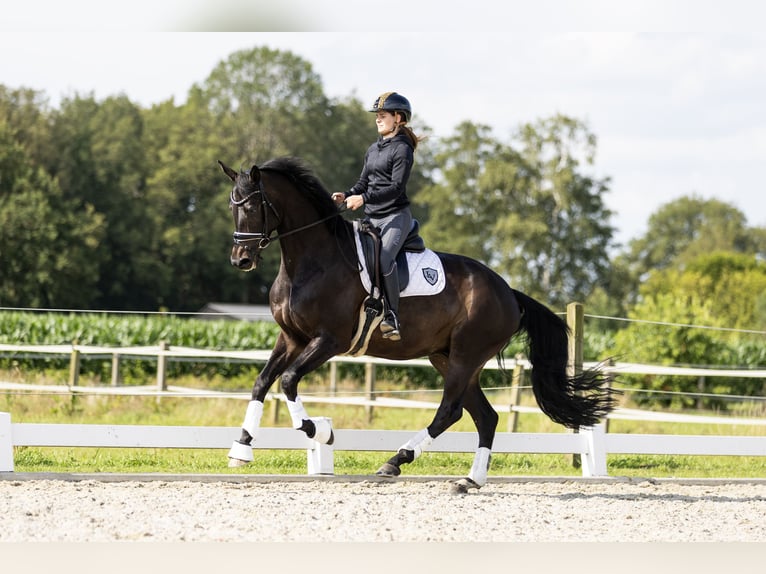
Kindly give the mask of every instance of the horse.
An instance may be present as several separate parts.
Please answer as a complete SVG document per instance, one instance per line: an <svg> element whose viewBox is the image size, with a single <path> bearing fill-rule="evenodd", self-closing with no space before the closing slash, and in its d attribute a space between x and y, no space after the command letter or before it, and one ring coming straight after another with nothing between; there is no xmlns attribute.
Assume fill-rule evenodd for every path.
<svg viewBox="0 0 766 574"><path fill-rule="evenodd" d="M228 199L235 227L229 263L243 271L257 270L262 251L278 239L281 252L280 268L269 293L270 309L280 329L273 351L254 383L240 434L228 454L230 466L241 466L253 461L252 442L257 439L265 396L278 377L294 427L320 443L332 444L334 436L330 418L309 416L297 392L300 380L335 356L349 352L364 301L369 295L360 279L360 264L353 224L347 220L311 168L299 158L280 157L238 172L218 160L221 169L234 184ZM437 295L404 297L400 301L401 341L386 340L376 329L364 351L370 356L401 360L426 357L444 380L442 398L430 425L414 434L375 474L392 478L401 475L401 467L416 460L433 441L461 418L464 408L471 416L478 433L478 445L470 472L452 485L462 492L483 487L487 481L493 442L499 417L480 387L480 375L486 362L501 355L513 336L525 335L534 396L541 410L554 421L571 429L594 426L614 408L614 398L599 367L573 375L567 375L569 329L565 321L542 303L512 287L497 273L475 259L455 254L434 252L443 266L445 286Z"/></svg>

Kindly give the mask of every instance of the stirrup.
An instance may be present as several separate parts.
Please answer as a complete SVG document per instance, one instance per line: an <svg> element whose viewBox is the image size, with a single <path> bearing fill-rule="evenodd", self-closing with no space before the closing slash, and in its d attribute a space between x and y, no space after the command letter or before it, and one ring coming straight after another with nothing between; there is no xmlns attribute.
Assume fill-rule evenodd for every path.
<svg viewBox="0 0 766 574"><path fill-rule="evenodd" d="M401 340L401 335L399 329L395 329L384 333L383 334L383 338L386 339L393 341L397 341Z"/></svg>
<svg viewBox="0 0 766 574"><path fill-rule="evenodd" d="M395 314L391 312L388 312L380 325L380 330L384 338L394 341L400 340L401 336L399 328L399 324Z"/></svg>

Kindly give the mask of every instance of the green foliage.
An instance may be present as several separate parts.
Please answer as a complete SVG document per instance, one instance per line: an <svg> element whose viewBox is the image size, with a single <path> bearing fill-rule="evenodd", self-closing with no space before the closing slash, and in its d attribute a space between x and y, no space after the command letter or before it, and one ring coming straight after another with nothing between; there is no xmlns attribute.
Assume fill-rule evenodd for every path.
<svg viewBox="0 0 766 574"><path fill-rule="evenodd" d="M746 228L744 214L735 207L720 201L687 197L668 203L651 216L647 235L631 242L629 251L615 259L611 275L613 279L607 290L632 319L689 325L694 327L665 326L635 322L615 335L614 354L622 361L685 366L689 365L736 368L763 368L766 345L761 331L766 323L766 265L763 260L763 230ZM703 384L705 392L749 396L763 394L763 383L751 378L736 379L716 378ZM626 381L646 389L674 392L699 390L698 382L686 377L625 377ZM690 404L694 399L647 395L643 402L680 403ZM728 405L714 398L704 398L700 402L725 409Z"/></svg>
<svg viewBox="0 0 766 574"><path fill-rule="evenodd" d="M0 268L0 304L7 306L47 306L55 303L65 306L77 306L97 292L98 266L91 253L105 235L103 219L88 203L79 208L77 203L65 197L55 179L34 164L27 155L18 135L19 126L4 122L0 117L0 223L0 252L3 262Z"/></svg>
<svg viewBox="0 0 766 574"><path fill-rule="evenodd" d="M1 312L0 317L0 342L11 344L44 345L77 343L83 345L123 347L157 345L163 341L172 346L176 346L217 350L259 350L273 348L279 328L273 323L191 319L170 315L131 316L127 315ZM203 362L169 362L168 375L172 377L192 374L211 378L216 376L235 377L240 374L252 372L252 364L230 360L217 363L207 360ZM143 384L156 375L156 361L134 359L122 361L121 374L126 385L135 382ZM111 356L81 361L81 373L110 381ZM41 368L40 358L16 357L4 355L0 360L2 366L36 370ZM68 368L68 358L45 359L46 368L62 370Z"/></svg>
<svg viewBox="0 0 766 574"><path fill-rule="evenodd" d="M0 340L5 343L28 344L67 344L75 341L82 345L131 346L151 345L165 340L169 345L217 349L254 349L269 348L275 341L277 329L275 324L263 322L243 322L220 320L203 320L179 317L171 314L141 316L135 315L34 313L16 312L2 312L0 316Z"/></svg>
<svg viewBox="0 0 766 574"><path fill-rule="evenodd" d="M455 135L443 140L434 160L444 181L425 186L418 195L418 202L425 207L428 223L422 227L422 233L427 243L442 251L460 254L487 262L491 257L485 233L476 233L492 224L494 213L489 207L490 198L479 189L479 178L487 161L499 150L499 145L490 136L490 127L464 122L457 127Z"/></svg>
<svg viewBox="0 0 766 574"><path fill-rule="evenodd" d="M557 116L519 128L516 145L505 145L493 139L487 127L466 122L458 126L456 136L446 139L435 157L435 163L443 178L422 191L417 199L426 205L429 221L423 232L428 242L444 250L463 254L487 263L524 291L551 305L562 306L573 300L584 300L608 268L608 251L613 231L608 222L610 213L603 204L603 196L608 190L608 180L598 180L584 173L584 167L591 163L595 152L595 138L582 122L563 116Z"/></svg>
<svg viewBox="0 0 766 574"><path fill-rule="evenodd" d="M640 286L652 272L667 269L683 270L692 260L715 252L747 255L752 259L758 254L763 258L766 254L766 230L746 227L746 216L733 205L715 199L705 200L693 196L679 198L662 206L650 217L647 233L629 243L627 250L614 259L608 285L610 294L619 301L621 310L625 312L638 301Z"/></svg>

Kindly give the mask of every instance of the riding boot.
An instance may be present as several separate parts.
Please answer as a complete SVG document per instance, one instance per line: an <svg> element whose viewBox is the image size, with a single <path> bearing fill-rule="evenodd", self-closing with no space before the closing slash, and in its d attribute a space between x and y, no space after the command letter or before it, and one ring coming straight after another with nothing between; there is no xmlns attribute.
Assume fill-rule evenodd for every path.
<svg viewBox="0 0 766 574"><path fill-rule="evenodd" d="M397 316L399 300L399 283L397 267L396 263L394 263L389 273L383 276L383 285L387 301L387 309L383 320L379 326L384 338L394 341L401 340L400 327Z"/></svg>

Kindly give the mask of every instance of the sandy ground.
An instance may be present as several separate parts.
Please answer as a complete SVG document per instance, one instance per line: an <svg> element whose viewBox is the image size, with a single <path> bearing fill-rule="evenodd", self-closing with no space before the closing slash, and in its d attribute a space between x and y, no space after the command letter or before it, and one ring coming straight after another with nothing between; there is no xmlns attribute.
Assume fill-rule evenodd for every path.
<svg viewBox="0 0 766 574"><path fill-rule="evenodd" d="M446 481L278 481L235 483L223 481L203 482L184 480L121 481L19 480L7 477L0 481L0 542L43 542L149 541L170 542L551 542L766 542L766 482L714 482L698 484L650 481L615 482L543 481L490 483L480 490L461 495L452 494Z"/></svg>

